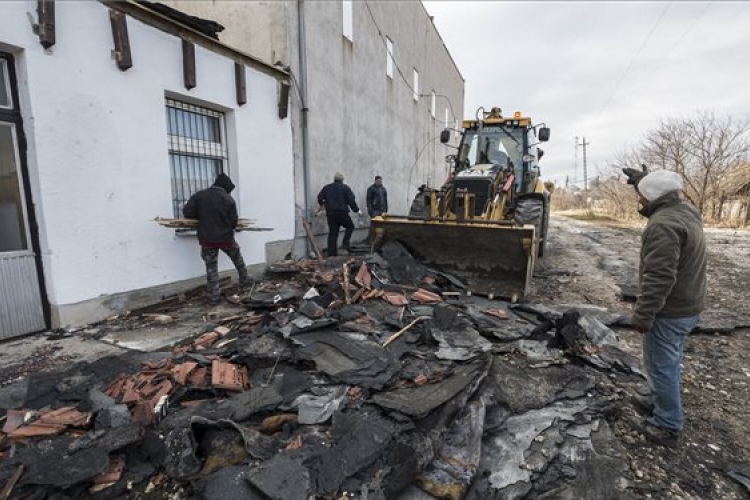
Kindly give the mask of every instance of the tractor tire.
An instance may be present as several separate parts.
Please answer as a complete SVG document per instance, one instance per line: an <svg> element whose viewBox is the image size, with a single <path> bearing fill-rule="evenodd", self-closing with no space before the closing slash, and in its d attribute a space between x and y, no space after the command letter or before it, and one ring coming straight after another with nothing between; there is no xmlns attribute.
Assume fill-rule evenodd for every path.
<svg viewBox="0 0 750 500"><path fill-rule="evenodd" d="M544 240L540 238L543 234L545 217L545 204L543 198L535 196L530 196L519 199L516 205L514 217L515 221L520 224L533 225L535 229L537 247L535 249L537 255L541 255Z"/></svg>
<svg viewBox="0 0 750 500"><path fill-rule="evenodd" d="M550 208L550 201L548 196L545 201L544 208L544 212L542 232L542 238L541 242L539 246L538 255L540 258L545 256L546 250L549 226Z"/></svg>

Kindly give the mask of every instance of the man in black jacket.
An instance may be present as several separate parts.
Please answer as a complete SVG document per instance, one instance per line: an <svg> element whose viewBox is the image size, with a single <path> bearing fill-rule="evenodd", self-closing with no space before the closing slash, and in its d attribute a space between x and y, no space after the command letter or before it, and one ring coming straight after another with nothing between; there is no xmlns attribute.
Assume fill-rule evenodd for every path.
<svg viewBox="0 0 750 500"><path fill-rule="evenodd" d="M218 269L218 253L221 249L232 261L237 270L241 285L248 286L252 284L252 280L248 276L247 269L239 247L234 238L235 229L238 222L238 215L235 200L229 195L235 186L227 174L221 173L210 188L197 192L187 202L183 209L183 215L187 218L198 219L198 229L197 234L201 249L201 256L206 265L208 298L209 304L216 305L221 302Z"/></svg>
<svg viewBox="0 0 750 500"><path fill-rule="evenodd" d="M383 184L381 176L376 176L373 184L368 188L366 197L368 213L370 217L376 217L388 212L388 208L387 191Z"/></svg>
<svg viewBox="0 0 750 500"><path fill-rule="evenodd" d="M388 212L387 190L383 185L381 176L376 176L373 184L367 189L366 200L368 213L371 218L383 215ZM373 243L375 236L375 231L371 224L368 236L368 242Z"/></svg>
<svg viewBox="0 0 750 500"><path fill-rule="evenodd" d="M349 207L352 211L357 212L361 215L361 212L355 201L355 196L349 186L343 183L343 174L337 172L334 177L334 182L323 187L318 196L318 202L320 206L325 208L329 230L327 245L327 256L337 256L337 246L339 230L342 225L345 229L343 241L343 246L350 252L350 241L354 226L349 214Z"/></svg>

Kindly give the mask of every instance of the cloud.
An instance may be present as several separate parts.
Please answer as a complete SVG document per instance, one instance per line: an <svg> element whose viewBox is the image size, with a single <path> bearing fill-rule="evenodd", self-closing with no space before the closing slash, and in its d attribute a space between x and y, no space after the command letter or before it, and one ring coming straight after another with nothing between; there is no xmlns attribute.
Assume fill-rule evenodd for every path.
<svg viewBox="0 0 750 500"><path fill-rule="evenodd" d="M655 2L497 2L432 1L424 3L466 80L465 116L473 116L478 106L499 106L509 113L519 110L552 128L552 140L544 147L546 154L542 164L545 175L560 182L574 174L574 136L585 136L591 143L588 153L590 165L605 166L617 151L634 145L663 118L686 115L697 110L712 110L718 113L750 116L750 94L744 91L750 81L750 66L747 62L747 49L750 45L750 3ZM648 42L634 59L647 37Z"/></svg>

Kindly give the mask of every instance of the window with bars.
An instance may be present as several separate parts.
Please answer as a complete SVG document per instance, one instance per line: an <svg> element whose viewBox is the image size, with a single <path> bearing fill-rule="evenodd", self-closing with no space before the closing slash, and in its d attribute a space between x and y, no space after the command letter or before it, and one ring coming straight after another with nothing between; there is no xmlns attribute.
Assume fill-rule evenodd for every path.
<svg viewBox="0 0 750 500"><path fill-rule="evenodd" d="M168 98L166 104L169 158L172 187L172 201L174 217L182 217L182 209L191 195L200 190L210 187L219 173L223 172L230 176L229 170L224 113L203 107Z"/></svg>

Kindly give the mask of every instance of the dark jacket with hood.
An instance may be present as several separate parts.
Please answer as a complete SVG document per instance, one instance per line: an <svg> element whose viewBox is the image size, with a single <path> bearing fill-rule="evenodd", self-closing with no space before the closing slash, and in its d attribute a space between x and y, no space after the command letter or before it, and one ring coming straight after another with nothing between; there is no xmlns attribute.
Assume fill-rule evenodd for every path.
<svg viewBox="0 0 750 500"><path fill-rule="evenodd" d="M368 188L366 197L368 213L372 216L375 213L387 213L388 211L387 191L385 187L374 184Z"/></svg>
<svg viewBox="0 0 750 500"><path fill-rule="evenodd" d="M677 191L672 191L648 203L642 213L650 218L642 235L642 245L640 258L639 293L633 317L634 326L649 330L655 318L675 318L699 315L704 308L706 289L706 246L701 215L695 207L681 200Z"/></svg>
<svg viewBox="0 0 750 500"><path fill-rule="evenodd" d="M350 206L352 211L356 212L360 211L355 200L355 196L350 188L341 181L337 180L323 187L318 196L318 202L320 206L325 206L326 212L330 213L339 212L348 213Z"/></svg>
<svg viewBox="0 0 750 500"><path fill-rule="evenodd" d="M201 246L218 247L231 245L234 241L234 235L238 220L238 215L235 201L229 194L235 186L229 177L222 173L217 178L214 184L209 188L195 193L188 201L183 209L183 215L187 218L199 219L197 235Z"/></svg>

